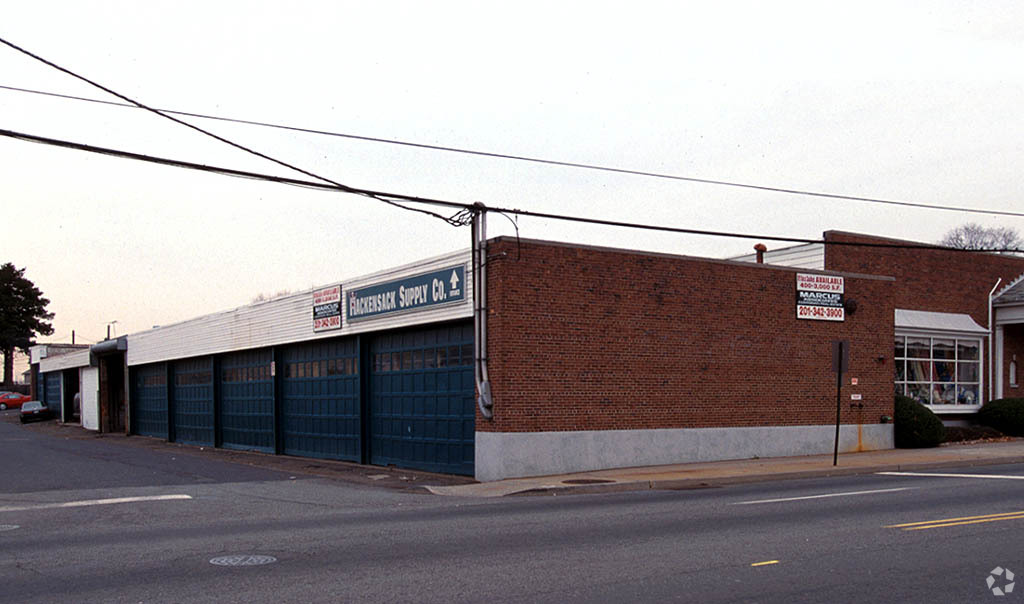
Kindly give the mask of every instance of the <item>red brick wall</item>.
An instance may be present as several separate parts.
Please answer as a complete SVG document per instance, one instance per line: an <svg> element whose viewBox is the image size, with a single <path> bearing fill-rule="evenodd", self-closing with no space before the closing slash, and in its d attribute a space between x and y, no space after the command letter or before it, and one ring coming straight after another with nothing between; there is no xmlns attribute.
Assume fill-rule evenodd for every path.
<svg viewBox="0 0 1024 604"><path fill-rule="evenodd" d="M852 342L850 377L860 378L858 387L843 386L841 407L843 423L878 423L881 415L892 415L893 371L892 357L893 309L890 278L846 277L846 295L857 299L861 307L843 323L795 319L795 269L526 241L500 238L491 242L490 255L508 252L503 259L490 262L488 271L489 368L495 404L493 421L477 418L477 430L508 432L752 426L819 425L835 422L835 376L831 370L831 341L842 337ZM850 393L863 394L864 410L850 411Z"/></svg>
<svg viewBox="0 0 1024 604"><path fill-rule="evenodd" d="M1004 325L1002 378L1003 382L1003 398L1024 398L1024 325ZM1009 364L1014 358L1016 354L1017 376L1017 387L1011 387L1009 381Z"/></svg>
<svg viewBox="0 0 1024 604"><path fill-rule="evenodd" d="M894 249L830 245L826 244L825 268L834 271L893 276L897 279L893 289L893 301L896 308L955 313L968 313L983 328L988 325L988 295L998 278L1003 278L1000 288L1024 273L1024 257L991 254L954 252L937 250ZM825 242L914 243L864 235L830 231L825 233Z"/></svg>

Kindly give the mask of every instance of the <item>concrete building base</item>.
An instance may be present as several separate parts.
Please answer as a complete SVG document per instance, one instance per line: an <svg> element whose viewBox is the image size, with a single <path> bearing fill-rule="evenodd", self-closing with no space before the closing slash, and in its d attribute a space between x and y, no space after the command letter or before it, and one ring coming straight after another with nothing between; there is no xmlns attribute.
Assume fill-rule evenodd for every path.
<svg viewBox="0 0 1024 604"><path fill-rule="evenodd" d="M475 453L475 475L479 481L491 481L517 477L536 476L628 467L727 460L812 455L833 452L835 425L628 430L510 433L476 432ZM889 424L841 425L839 452L850 452L892 449L894 445L893 425Z"/></svg>

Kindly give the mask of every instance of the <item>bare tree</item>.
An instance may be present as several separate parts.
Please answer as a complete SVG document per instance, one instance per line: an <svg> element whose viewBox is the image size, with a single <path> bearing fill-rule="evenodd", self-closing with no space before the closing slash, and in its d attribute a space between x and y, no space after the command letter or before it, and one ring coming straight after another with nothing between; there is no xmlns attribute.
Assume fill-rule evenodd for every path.
<svg viewBox="0 0 1024 604"><path fill-rule="evenodd" d="M256 303L268 301L292 293L292 291L288 289L284 289L277 292L273 294L261 293L251 299L250 303Z"/></svg>
<svg viewBox="0 0 1024 604"><path fill-rule="evenodd" d="M1001 251L1005 253L1024 253L1024 240L1016 229L1008 227L986 227L973 222L964 224L948 231L939 242L940 245L960 249Z"/></svg>

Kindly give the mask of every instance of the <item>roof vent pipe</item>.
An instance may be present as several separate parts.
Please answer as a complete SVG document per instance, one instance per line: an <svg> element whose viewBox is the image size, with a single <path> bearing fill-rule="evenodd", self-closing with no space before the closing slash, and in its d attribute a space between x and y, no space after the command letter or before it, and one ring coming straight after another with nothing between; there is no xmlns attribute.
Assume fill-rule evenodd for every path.
<svg viewBox="0 0 1024 604"><path fill-rule="evenodd" d="M756 253L756 261L759 265L764 263L764 253L768 250L764 243L759 243L754 246Z"/></svg>

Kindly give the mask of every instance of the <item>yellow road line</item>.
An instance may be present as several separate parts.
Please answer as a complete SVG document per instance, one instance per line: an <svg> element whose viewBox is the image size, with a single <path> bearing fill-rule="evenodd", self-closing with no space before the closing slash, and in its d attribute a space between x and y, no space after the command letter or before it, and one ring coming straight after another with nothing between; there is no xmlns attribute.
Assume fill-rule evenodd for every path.
<svg viewBox="0 0 1024 604"><path fill-rule="evenodd" d="M768 560L770 561L766 561L754 563L751 564L752 567L756 567L769 565L778 564L780 560Z"/></svg>
<svg viewBox="0 0 1024 604"><path fill-rule="evenodd" d="M901 528L925 525L931 525L939 523L948 523L981 519L993 518L997 519L1008 516L1017 517L1017 515L1024 514L1024 510L1005 513L974 516L943 519L884 526L884 528Z"/></svg>
<svg viewBox="0 0 1024 604"><path fill-rule="evenodd" d="M952 522L910 527L902 529L908 531L915 530L919 530L935 528L941 528L953 526L982 523L1005 520L1020 519L1024 519L1024 514L1014 516L1007 516L992 518L980 519L957 522Z"/></svg>

